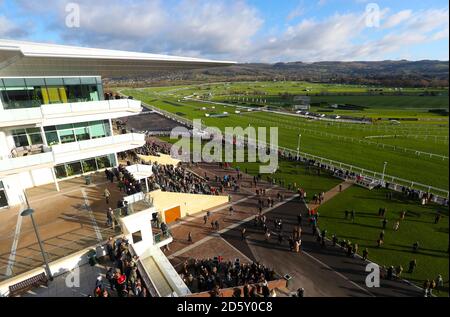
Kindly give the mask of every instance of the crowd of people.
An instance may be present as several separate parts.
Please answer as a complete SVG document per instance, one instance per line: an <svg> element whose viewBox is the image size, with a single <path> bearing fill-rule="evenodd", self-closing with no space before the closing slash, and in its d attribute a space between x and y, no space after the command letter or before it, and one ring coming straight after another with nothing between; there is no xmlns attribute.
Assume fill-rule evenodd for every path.
<svg viewBox="0 0 450 317"><path fill-rule="evenodd" d="M93 293L93 297L149 297L150 295L146 287L143 282L139 272L137 262L138 264L139 257L131 255L129 242L124 238L120 238L116 240L110 237L106 246L107 252L111 265L107 271L106 276L106 282L101 275L97 279Z"/></svg>
<svg viewBox="0 0 450 317"><path fill-rule="evenodd" d="M152 168L153 174L149 179L149 191L160 189L163 191L174 192L209 195L213 193L210 187L205 180L187 170L187 169L181 166L165 165L153 164Z"/></svg>
<svg viewBox="0 0 450 317"><path fill-rule="evenodd" d="M268 287L268 282L275 280L277 277L276 273L271 269L266 267L262 264L256 262L251 264L241 263L237 258L234 263L230 261L224 262L220 256L213 259L193 259L185 261L179 273L181 277L192 292L196 293L201 292L209 292L213 296L217 296L221 290L229 288L244 287L240 297L258 297L262 296L267 297L271 296Z"/></svg>

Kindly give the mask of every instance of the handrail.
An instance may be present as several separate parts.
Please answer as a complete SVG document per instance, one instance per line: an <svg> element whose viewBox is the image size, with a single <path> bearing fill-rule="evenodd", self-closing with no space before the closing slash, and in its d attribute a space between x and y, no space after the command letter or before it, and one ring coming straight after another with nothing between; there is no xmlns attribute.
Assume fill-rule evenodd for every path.
<svg viewBox="0 0 450 317"><path fill-rule="evenodd" d="M359 171L360 175L373 177L379 180L383 178L383 174L378 172L341 162L318 156L304 152L298 152L299 155L304 157L313 159L323 163L328 162L328 165L353 172ZM444 194L443 199L449 199L449 191L444 189L410 180L403 179L395 176L388 175L384 175L384 181L390 180L390 183L393 183L399 186L407 186L412 189L417 188L422 188L422 191ZM187 126L192 127L193 125L192 121L178 116L174 114L143 102L142 104L159 113L161 113L174 120L179 121L188 121ZM278 147L278 148L294 154L295 157L297 155L297 151L286 147ZM202 124L202 129L206 129L206 126ZM272 148L267 142L268 147ZM256 140L249 140L254 142Z"/></svg>
<svg viewBox="0 0 450 317"><path fill-rule="evenodd" d="M145 134L133 133L126 133L128 134L114 135L110 136L101 138L69 143L55 145L52 147L55 154L57 154L76 151L80 151L93 148L99 146L116 145L114 144L136 141L140 142L145 141Z"/></svg>
<svg viewBox="0 0 450 317"><path fill-rule="evenodd" d="M116 99L114 100L106 100L83 102L70 103L52 104L41 105L40 107L30 108L10 109L2 111L2 116L0 116L0 123L5 123L14 125L15 121L19 122L25 120L39 122L47 118L57 118L63 116L71 115L84 112L91 113L106 112L130 109L131 110L142 111L142 105L140 101L129 99ZM96 107L92 107L93 103L97 105Z"/></svg>

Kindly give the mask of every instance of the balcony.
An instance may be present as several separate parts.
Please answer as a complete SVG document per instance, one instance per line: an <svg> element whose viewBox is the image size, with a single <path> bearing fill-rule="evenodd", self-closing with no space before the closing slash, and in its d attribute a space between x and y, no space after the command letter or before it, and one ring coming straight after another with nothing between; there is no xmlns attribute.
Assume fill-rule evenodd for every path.
<svg viewBox="0 0 450 317"><path fill-rule="evenodd" d="M52 152L38 154L12 158L6 158L0 159L0 176L4 176L30 170L41 168L49 167L53 166L55 161L54 156Z"/></svg>
<svg viewBox="0 0 450 317"><path fill-rule="evenodd" d="M75 116L103 114L110 114L108 117L115 117L111 114L118 113L121 116L126 116L126 113L131 113L136 114L141 112L142 110L141 102L139 101L128 99L118 99L114 100L110 100L72 103L43 105L37 108L33 108L6 110L0 111L0 127L7 127L31 124L42 124L46 120L65 118L71 118Z"/></svg>
<svg viewBox="0 0 450 317"><path fill-rule="evenodd" d="M141 147L145 144L145 134L130 133L128 134L118 135L95 139L71 143L56 145L52 147L53 152L54 152L57 164L74 160L120 152L126 151Z"/></svg>
<svg viewBox="0 0 450 317"><path fill-rule="evenodd" d="M89 114L107 113L124 111L138 113L142 110L141 102L139 101L128 99L118 99L114 100L97 101L89 102L84 102L61 104L54 104L41 106L43 116L47 119L50 118L57 118L69 116Z"/></svg>

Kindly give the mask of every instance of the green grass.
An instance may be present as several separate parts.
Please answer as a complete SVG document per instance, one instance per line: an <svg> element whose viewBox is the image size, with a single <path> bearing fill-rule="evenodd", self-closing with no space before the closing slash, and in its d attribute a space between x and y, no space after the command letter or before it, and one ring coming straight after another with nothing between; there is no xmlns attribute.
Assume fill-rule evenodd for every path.
<svg viewBox="0 0 450 317"><path fill-rule="evenodd" d="M445 295L448 295L449 264L448 245L449 226L448 209L434 205L421 206L416 202L405 199L401 193L394 193L393 200L386 200L387 190L383 189L370 191L366 189L354 186L339 194L319 208L319 225L321 229L326 229L329 235L336 234L339 239L345 239L358 244L360 252L365 248L369 248L369 259L381 265L390 266L402 265L405 271L403 277L421 286L426 279L435 279L438 274L442 275L446 285ZM389 222L385 231L385 244L379 249L376 242L382 227L381 220L378 216L378 210L381 207L388 209L386 215ZM394 232L393 226L402 210L408 210L405 221L401 222L399 231ZM345 219L344 214L346 209L350 211L354 209L356 213L355 223ZM416 271L412 274L407 273L409 263L412 259L416 259L418 264ZM438 225L434 225L434 217L438 211L445 215ZM421 247L417 253L413 253L412 246L415 241L419 241Z"/></svg>
<svg viewBox="0 0 450 317"><path fill-rule="evenodd" d="M279 161L279 168L276 173L271 176L278 180L283 178L285 187L288 187L288 184L294 185L295 184L299 187L303 188L308 194L309 198L316 194L328 191L342 182L340 180L327 173L321 171L320 175L319 177L316 168L307 168L304 164L287 161ZM259 172L259 163L234 163L233 167L239 167L242 172L245 172L246 168L249 175L257 175Z"/></svg>
<svg viewBox="0 0 450 317"><path fill-rule="evenodd" d="M302 133L301 151L331 159L381 173L384 161L388 161L387 174L431 186L448 189L448 161L436 157L430 158L425 155L417 156L414 151L418 151L448 156L448 121L438 121L443 118L413 122L408 122L397 125L384 124L364 125L345 123L332 123L306 120L301 118L262 112L234 114L236 108L232 106L223 106L206 104L193 101L182 100L183 96L196 93L211 92L220 93L224 88L224 84L206 86L211 89L206 91L205 86L165 87L122 91L126 94L170 112L178 114L188 119L201 118L204 124L221 128L239 126L272 127L276 125L279 129L279 145L293 149L297 148L297 135ZM266 83L240 83L229 87L243 89L267 89L271 94L276 89L297 89L296 83L278 83L270 84L265 88ZM229 118L205 118L206 113L221 113L228 112ZM397 138L375 139L366 139L367 136L397 135ZM382 148L383 144L397 146L396 150L389 148ZM359 87L351 87L346 89L368 89ZM405 98L410 96L393 96L392 98ZM369 140L379 144L366 144ZM403 151L403 147L413 151ZM336 88L345 89L342 85ZM298 83L305 87L306 83ZM408 93L414 93L414 88Z"/></svg>
<svg viewBox="0 0 450 317"><path fill-rule="evenodd" d="M445 282L445 288L439 295L448 297L448 253L449 213L448 208L435 205L420 206L417 202L407 199L400 193L393 193L393 200L388 200L385 195L390 191L383 189L369 191L361 187L353 186L333 198L319 208L320 217L319 222L321 229L326 229L329 236L336 233L340 240L345 239L358 244L360 252L365 248L369 248L369 259L383 266L402 265L404 269L403 277L421 286L424 280L436 278L439 273L443 276ZM294 184L305 189L309 197L321 192L326 192L338 185L341 181L324 172L318 174L316 168L307 168L304 164L286 161L280 161L278 170L273 176L278 180L283 178L285 188L290 184ZM385 243L380 249L375 245L382 227L381 220L378 216L378 211L380 207L388 209L386 215L389 222L385 231ZM239 167L241 171L247 172L251 175L257 175L259 171L259 163L234 163L232 167ZM395 232L392 228L402 210L408 211L406 219L401 223L399 231ZM408 263L413 259L417 260L418 266L413 274L407 273ZM344 219L345 211L354 209L356 213L355 222ZM434 217L438 211L444 216L438 225L434 225ZM412 244L416 241L420 242L420 250L416 253L412 253ZM167 137L160 137L164 141L172 143L177 142Z"/></svg>
<svg viewBox="0 0 450 317"><path fill-rule="evenodd" d="M295 184L299 187L303 188L309 195L311 197L315 194L326 192L340 184L342 181L334 177L329 173L322 171L318 174L316 167L308 167L302 163L280 160L278 165L279 167L276 173L272 174L271 177L274 177L277 181L278 186L278 179L283 179L285 187L288 187L288 184L294 185ZM244 162L242 163L234 163L231 165L235 168L239 167L242 172L246 172L251 175L258 175L259 171L260 163L255 162L255 163ZM171 137L158 137L158 139L168 143L174 144L177 141L169 138Z"/></svg>

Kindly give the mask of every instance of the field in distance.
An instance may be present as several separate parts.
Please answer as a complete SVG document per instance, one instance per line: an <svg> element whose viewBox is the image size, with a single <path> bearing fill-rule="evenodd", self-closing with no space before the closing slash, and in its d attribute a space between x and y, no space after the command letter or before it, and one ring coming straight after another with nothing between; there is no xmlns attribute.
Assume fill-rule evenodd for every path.
<svg viewBox="0 0 450 317"><path fill-rule="evenodd" d="M448 89L385 88L345 85L327 85L298 82L256 82L232 84L225 83L185 86L160 87L140 89L117 89L122 93L151 105L191 120L197 118L202 120L204 124L221 128L239 126L244 128L250 125L257 127L279 127L279 145L295 150L301 133L301 151L381 173L383 169L384 162L388 162L386 174L427 185L448 190L448 114ZM310 95L314 104L314 98L326 98L328 105L343 103L342 98L352 98L352 104L363 110L339 110L348 115L357 117L364 113L366 117L381 118L413 118L414 121L399 121L398 125L386 120L374 120L374 124L364 124L310 120L295 116L262 111L249 111L242 106L249 106L256 110L267 106L289 112L289 100L293 95ZM215 118L210 115L227 113L224 118ZM287 98L286 105L278 103L281 98ZM231 102L239 97L244 104ZM327 106L324 103L316 107L322 109ZM261 102L251 102L252 98Z"/></svg>

